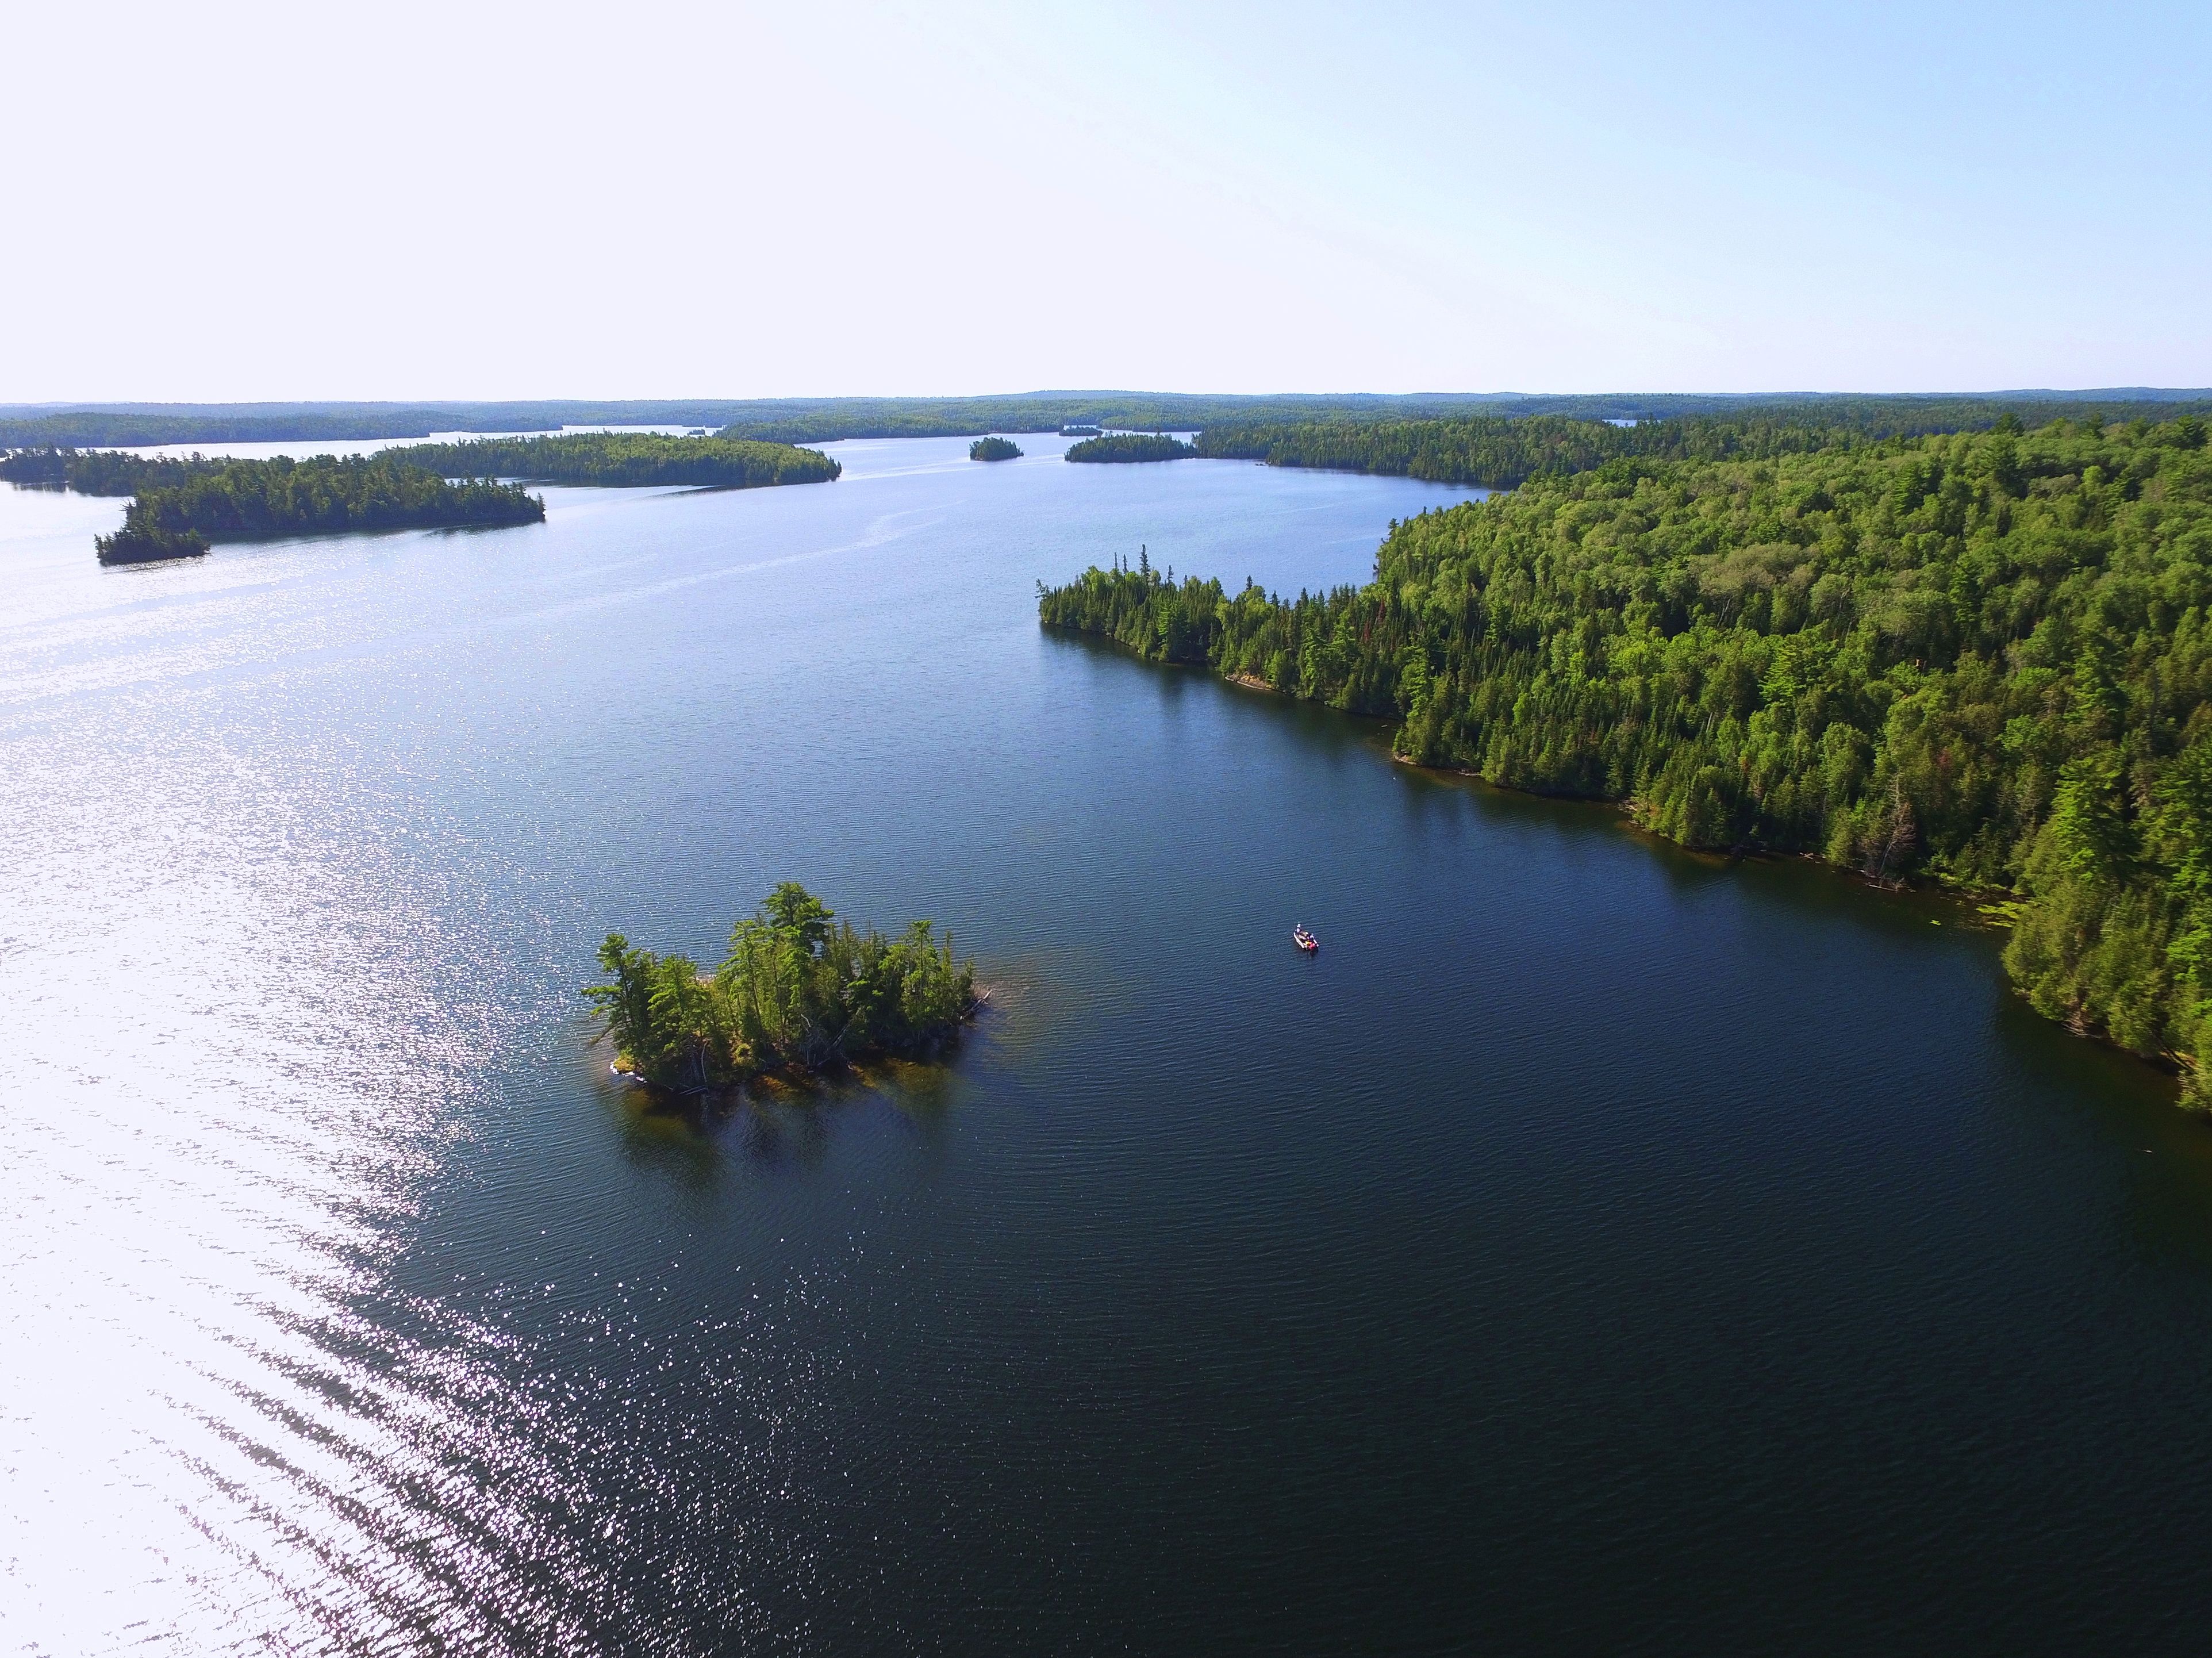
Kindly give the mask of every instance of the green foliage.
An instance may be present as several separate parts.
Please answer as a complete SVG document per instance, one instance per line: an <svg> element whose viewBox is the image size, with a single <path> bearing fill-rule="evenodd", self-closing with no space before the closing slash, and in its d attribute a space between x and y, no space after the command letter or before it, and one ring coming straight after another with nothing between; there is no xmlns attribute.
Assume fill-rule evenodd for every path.
<svg viewBox="0 0 2212 1658"><path fill-rule="evenodd" d="M1215 660L1214 648L1219 637L1223 596L1219 583L1189 578L1178 588L1170 570L1164 574L1142 558L1137 568L1117 564L1112 571L1089 568L1077 582L1056 590L1039 586L1040 616L1044 625L1108 636L1149 661L1203 665Z"/></svg>
<svg viewBox="0 0 2212 1658"><path fill-rule="evenodd" d="M65 483L70 451L49 446L43 446L0 452L0 479L22 486L59 486Z"/></svg>
<svg viewBox="0 0 2212 1658"><path fill-rule="evenodd" d="M1114 434L1087 439L1071 446L1064 456L1065 460L1080 463L1138 463L1170 460L1196 455L1200 452L1193 446L1164 434Z"/></svg>
<svg viewBox="0 0 2212 1658"><path fill-rule="evenodd" d="M1202 456L1261 460L1269 465L1360 471L1492 488L1512 488L1533 477L1571 475L1620 458L1685 459L1761 458L1817 450L1852 441L1852 434L1792 419L1720 421L1694 416L1623 427L1603 421L1540 416L1370 422L1320 422L1296 425L1234 424L1209 427L1197 440L1195 452Z"/></svg>
<svg viewBox="0 0 2212 1658"><path fill-rule="evenodd" d="M1012 440L1001 437L988 436L978 440L970 446L969 454L970 460L991 462L1009 460L1021 457L1024 452Z"/></svg>
<svg viewBox="0 0 2212 1658"><path fill-rule="evenodd" d="M96 556L101 563L111 565L148 562L204 555L210 549L209 538L196 530L172 530L127 522L124 527L112 534L94 537Z"/></svg>
<svg viewBox="0 0 2212 1658"><path fill-rule="evenodd" d="M383 454L342 459L323 456L300 462L285 456L265 460L173 463L159 485L141 483L120 531L96 541L103 562L118 562L164 555L133 550L174 543L177 537L199 537L201 551L210 540L254 538L331 531L507 525L543 520L544 502L517 487L485 482L456 483Z"/></svg>
<svg viewBox="0 0 2212 1658"><path fill-rule="evenodd" d="M2200 422L2113 426L2082 417L2034 431L1832 442L1813 450L1683 459L1618 456L1574 477L1537 476L1515 492L1394 524L1369 585L1290 598L1115 568L1039 595L1045 623L1105 634L1156 659L1211 662L1219 671L1398 723L1401 755L1525 789L1624 800L1655 831L1698 847L1799 849L1884 881L1915 875L2022 896L2006 963L2034 1006L2145 1054L2196 1054L2212 997L2212 465Z"/></svg>
<svg viewBox="0 0 2212 1658"><path fill-rule="evenodd" d="M176 484L194 473L217 471L224 463L196 454L188 460L144 457L110 451L46 447L18 450L0 454L0 479L27 484L64 485L79 493L106 496L132 495L143 488Z"/></svg>
<svg viewBox="0 0 2212 1658"><path fill-rule="evenodd" d="M754 440L632 433L580 433L530 438L475 440L454 443L412 446L386 452L387 457L452 478L499 477L562 483L620 487L662 485L739 488L833 481L841 475L842 465L817 451Z"/></svg>
<svg viewBox="0 0 2212 1658"><path fill-rule="evenodd" d="M628 1069L655 1086L679 1092L699 1092L787 1066L819 1071L878 1054L909 1054L933 1051L973 1017L979 1005L972 963L956 964L950 938L938 939L929 921L915 921L898 939L858 932L798 884L784 883L732 931L728 956L710 977L683 956L656 957L611 933L599 956L609 981L586 990Z"/></svg>
<svg viewBox="0 0 2212 1658"><path fill-rule="evenodd" d="M382 450L373 459L447 478L519 477L532 481L610 486L749 487L835 480L842 471L839 464L817 451L757 441L627 433L586 434L533 438L477 440ZM179 487L192 477L221 471L230 463L195 454L188 459L151 458L107 451L46 447L0 454L0 478L24 483L63 483L81 493L112 496Z"/></svg>

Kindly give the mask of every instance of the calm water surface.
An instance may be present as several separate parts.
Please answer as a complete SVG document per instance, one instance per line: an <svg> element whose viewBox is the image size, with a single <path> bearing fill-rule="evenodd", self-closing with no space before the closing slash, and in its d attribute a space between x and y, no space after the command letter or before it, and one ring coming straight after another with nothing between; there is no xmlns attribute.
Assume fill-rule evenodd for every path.
<svg viewBox="0 0 2212 1658"><path fill-rule="evenodd" d="M30 1651L1021 1653L2201 1650L2212 1598L2212 1144L2154 1075L2035 1021L2002 993L1995 939L1936 903L1876 898L1802 864L1723 867L1639 839L1603 810L1497 794L1392 767L1372 726L1039 633L1032 587L1116 553L1292 589L1361 577L1388 520L1452 496L1419 484L1212 463L1078 469L1032 438L1029 461L982 468L954 440L840 445L841 483L744 493L551 491L543 527L229 546L192 565L101 572L89 548L121 503L0 492L1 1001L13 1011L0 1163L0 1647ZM732 920L787 878L862 920L946 924L998 993L960 1060L688 1125L612 1090L576 996L606 931L714 957Z"/></svg>

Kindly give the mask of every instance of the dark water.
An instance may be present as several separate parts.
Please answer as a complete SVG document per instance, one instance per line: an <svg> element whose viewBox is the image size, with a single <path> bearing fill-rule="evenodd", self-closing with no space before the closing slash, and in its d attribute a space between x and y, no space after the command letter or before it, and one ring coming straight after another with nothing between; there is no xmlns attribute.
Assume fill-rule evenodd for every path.
<svg viewBox="0 0 2212 1658"><path fill-rule="evenodd" d="M1362 575L1386 520L1444 495L1414 484L1219 465L975 467L953 441L843 446L840 484L728 495L555 491L542 529L228 547L198 565L101 573L88 544L117 503L0 494L0 755L6 796L0 978L17 1048L0 1115L0 1646L27 1650L878 1653L2198 1651L2212 1602L2212 1143L2152 1074L2033 1020L2002 993L1995 938L1937 903L1878 899L1802 864L1723 867L1639 839L1603 810L1491 793L1390 766L1371 726L1038 633L1031 586L1118 551L1291 588ZM731 919L788 877L862 920L945 923L998 995L961 1060L687 1127L610 1089L575 996L604 932L714 957Z"/></svg>

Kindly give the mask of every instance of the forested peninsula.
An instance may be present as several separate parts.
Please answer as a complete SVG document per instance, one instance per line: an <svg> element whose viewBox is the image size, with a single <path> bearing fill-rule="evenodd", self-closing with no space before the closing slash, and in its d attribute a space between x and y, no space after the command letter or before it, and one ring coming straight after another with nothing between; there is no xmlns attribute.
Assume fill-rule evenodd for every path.
<svg viewBox="0 0 2212 1658"><path fill-rule="evenodd" d="M270 537L322 531L514 525L544 520L544 501L515 486L484 482L452 483L433 472L376 454L366 457L177 462L137 462L155 471L142 475L121 530L94 540L102 563L140 562L204 553L210 541Z"/></svg>
<svg viewBox="0 0 2212 1658"><path fill-rule="evenodd" d="M2017 900L2005 966L2038 1011L2181 1067L2187 1102L2211 1108L2212 1009L2212 460L2198 417L2108 428L2092 415L2024 433L2008 420L1987 433L1869 441L1838 434L1800 452L1744 434L1711 457L1618 456L1572 477L1533 475L1516 491L1394 524L1368 585L1290 598L1118 567L1039 594L1044 624L1109 635L1150 659L1201 663L1244 682L1396 721L1395 752L1421 765L1462 768L1511 787L1622 801L1651 830L1695 847L1802 852L1887 883L1914 875Z"/></svg>
<svg viewBox="0 0 2212 1658"><path fill-rule="evenodd" d="M444 444L416 445L384 452L393 459L451 477L505 477L536 482L611 487L679 486L744 488L834 481L842 473L841 465L818 451L752 440L627 433L580 433L527 438L475 440Z"/></svg>
<svg viewBox="0 0 2212 1658"><path fill-rule="evenodd" d="M2061 416L2107 424L2112 417L2104 405L2028 401L2021 404L1959 398L1825 397L1765 403L1731 412L1715 411L1709 398L1655 398L1671 412L1621 420L1588 412L1626 401L1599 398L1547 400L1559 412L1487 412L1442 418L1218 422L1199 433L1194 447L1200 457L1258 460L1272 465L1356 471L1510 489L1532 477L1566 476L1619 459L1758 459L1808 452L1871 439L2020 428L2025 412L2047 423ZM2119 405L2127 419L2212 418L2212 401L2168 401Z"/></svg>
<svg viewBox="0 0 2212 1658"><path fill-rule="evenodd" d="M1201 452L1191 445L1164 434L1109 434L1081 440L1066 451L1065 460L1079 463L1140 463L1172 460L1193 456Z"/></svg>
<svg viewBox="0 0 2212 1658"><path fill-rule="evenodd" d="M939 939L929 921L914 921L896 941L873 931L858 932L797 883L784 883L732 931L727 957L711 975L681 954L658 956L611 933L598 957L610 981L586 991L617 1052L616 1068L665 1092L696 1094L726 1088L765 1072L833 1070L875 1055L934 1054L975 1015L980 1006L972 962L956 964L950 937Z"/></svg>

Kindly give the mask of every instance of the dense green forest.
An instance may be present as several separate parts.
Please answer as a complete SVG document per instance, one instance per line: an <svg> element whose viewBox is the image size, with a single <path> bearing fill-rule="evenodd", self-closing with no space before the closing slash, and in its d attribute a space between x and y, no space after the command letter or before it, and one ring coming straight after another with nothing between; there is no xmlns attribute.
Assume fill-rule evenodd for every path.
<svg viewBox="0 0 2212 1658"><path fill-rule="evenodd" d="M534 481L605 485L683 485L739 487L833 480L842 471L840 465L817 452L756 441L609 432L401 446L380 452L379 459L459 479L500 476ZM110 451L45 447L0 454L0 478L21 483L63 483L82 493L112 495L177 486L187 477L222 470L227 462L195 454L188 459L149 458Z"/></svg>
<svg viewBox="0 0 2212 1658"><path fill-rule="evenodd" d="M1172 437L1161 434L1111 434L1081 440L1071 446L1063 457L1066 461L1080 463L1137 463L1164 461L1189 457L1200 452L1194 446Z"/></svg>
<svg viewBox="0 0 2212 1658"><path fill-rule="evenodd" d="M72 451L51 446L39 446L10 451L0 451L0 479L25 486L59 486L66 482L66 470Z"/></svg>
<svg viewBox="0 0 2212 1658"><path fill-rule="evenodd" d="M2191 1102L2212 1105L2212 1066L2198 1072L2212 1002L2212 464L2199 418L2107 428L2092 415L2035 430L1863 441L1845 434L1808 452L1682 459L1631 457L1394 525L1368 585L1289 598L1118 566L1039 595L1046 624L1108 635L1152 659L1203 663L1247 682L1397 721L1396 751L1421 764L1465 768L1506 786L1621 800L1652 830L1696 847L1802 851L1887 883L1914 875L2020 899L2005 964L2036 1008L2141 1053L2180 1061Z"/></svg>
<svg viewBox="0 0 2212 1658"><path fill-rule="evenodd" d="M543 521L544 502L516 486L483 482L453 483L434 473L380 455L342 459L231 460L195 470L187 462L177 480L139 488L119 531L95 539L103 562L134 562L204 549L206 541L263 537L331 531L495 525Z"/></svg>
<svg viewBox="0 0 2212 1658"><path fill-rule="evenodd" d="M979 1009L972 963L955 964L950 937L939 941L928 921L915 921L895 941L876 932L859 932L798 884L783 883L732 933L728 955L710 975L683 955L656 956L611 933L599 955L610 982L586 990L617 1050L617 1066L665 1090L698 1093L788 1066L817 1072L880 1054L912 1054L935 1051Z"/></svg>
<svg viewBox="0 0 2212 1658"><path fill-rule="evenodd" d="M149 458L112 451L42 447L0 453L0 480L45 486L64 485L80 493L98 495L131 495L143 488L174 485L192 474L220 470L226 462L196 454L188 459Z"/></svg>
<svg viewBox="0 0 2212 1658"><path fill-rule="evenodd" d="M833 481L842 474L842 465L817 451L756 440L629 433L578 433L540 437L475 440L454 443L411 446L386 452L391 458L450 477L509 477L539 482L621 487L664 485L738 488Z"/></svg>
<svg viewBox="0 0 2212 1658"><path fill-rule="evenodd" d="M989 436L979 439L969 446L969 455L971 460L988 462L1004 461L1021 458L1023 452L1017 444L1002 437Z"/></svg>
<svg viewBox="0 0 2212 1658"><path fill-rule="evenodd" d="M1512 488L1530 478L1587 471L1620 457L1674 459L1761 459L1830 448L1856 440L2020 425L2020 413L1994 404L1954 399L1826 398L1726 416L1687 412L1624 426L1607 420L1545 414L1413 420L1218 423L1202 431L1195 444L1200 456L1260 460L1274 465L1353 471L1499 489ZM2076 404L2072 418L2105 420L2088 406Z"/></svg>
<svg viewBox="0 0 2212 1658"><path fill-rule="evenodd" d="M1511 488L1532 477L1583 471L1623 456L1683 459L1756 458L1822 449L1850 435L1848 431L1782 418L1724 421L1691 416L1629 426L1540 415L1516 418L1489 417L1402 422L1222 425L1208 428L1197 438L1194 452L1205 457L1261 460L1273 465L1354 471L1493 488Z"/></svg>

